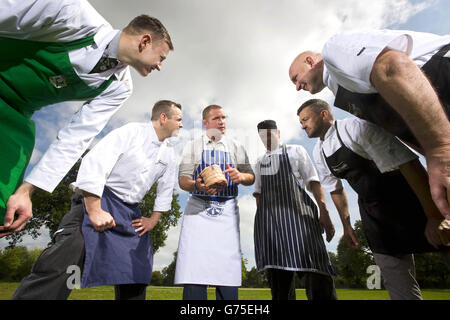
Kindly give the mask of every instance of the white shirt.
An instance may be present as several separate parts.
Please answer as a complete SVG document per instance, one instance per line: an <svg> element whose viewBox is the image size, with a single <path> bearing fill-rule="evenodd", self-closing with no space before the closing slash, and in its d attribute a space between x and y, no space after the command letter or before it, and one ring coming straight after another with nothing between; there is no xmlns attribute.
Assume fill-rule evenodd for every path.
<svg viewBox="0 0 450 320"><path fill-rule="evenodd" d="M351 117L342 120L338 120L337 124L340 136L345 146L360 156L366 159L373 160L377 167L382 173L396 169L403 164L418 158L414 153L394 136L387 132L383 129L367 121L355 117ZM333 154L342 146L338 138L334 124L332 125L326 133L323 141L319 139L314 147L313 154L321 184L324 190L331 192L337 190L342 189L342 184L339 178L335 177L331 172L325 160L323 153L328 157Z"/></svg>
<svg viewBox="0 0 450 320"><path fill-rule="evenodd" d="M244 148L238 141L229 138L225 135L217 142L212 141L205 133L201 137L188 142L184 148L179 169L179 177L185 176L193 180L194 171L195 172L198 166L202 161L202 154L203 150L213 150L229 152L233 164L232 166L241 172L246 173L253 173L246 150Z"/></svg>
<svg viewBox="0 0 450 320"><path fill-rule="evenodd" d="M311 181L315 181L319 182L319 178L316 170L313 163L304 147L297 145L286 145L286 149L292 171L295 177L298 181L300 185L310 191L309 184ZM255 185L254 193L261 193L261 179L260 164L268 161L270 157L274 155L278 155L282 154L282 150L281 146L277 149L272 151L268 151L263 155L258 158L257 163L255 169Z"/></svg>
<svg viewBox="0 0 450 320"><path fill-rule="evenodd" d="M56 1L48 0L1 0L0 5L0 36L28 40L54 42L67 42L84 38L95 33L93 45L83 48L70 51L69 58L77 74L88 86L97 88L114 74L118 80L113 82L99 95L86 103L73 116L69 124L58 132L57 137L25 180L30 183L44 190L52 192L65 175L88 147L97 134L102 130L112 116L132 93L132 82L129 67L124 64L120 63L114 68L98 74L88 74L100 59L108 45L112 42L108 50L111 57L117 57L119 30L114 30L108 22L85 0L60 0Z"/></svg>
<svg viewBox="0 0 450 320"><path fill-rule="evenodd" d="M154 211L170 211L174 186L176 179L176 162L173 147L167 142L160 142L151 122L149 123L130 123L112 131L99 142L95 146L83 159L78 173L77 180L70 186L76 191L83 190L101 197L105 186L106 186L123 201L130 204L140 202L154 183L158 183L156 200L154 206Z"/></svg>
<svg viewBox="0 0 450 320"><path fill-rule="evenodd" d="M322 50L322 56L324 63L323 83L336 95L337 91L339 85L352 92L361 93L375 93L377 92L370 82L370 75L375 61L378 56L386 47L407 53L417 66L421 67L442 47L450 42L450 35L441 36L433 34L401 30L370 30L366 31L354 31L339 33L330 38L325 44ZM450 52L445 55L450 57Z"/></svg>

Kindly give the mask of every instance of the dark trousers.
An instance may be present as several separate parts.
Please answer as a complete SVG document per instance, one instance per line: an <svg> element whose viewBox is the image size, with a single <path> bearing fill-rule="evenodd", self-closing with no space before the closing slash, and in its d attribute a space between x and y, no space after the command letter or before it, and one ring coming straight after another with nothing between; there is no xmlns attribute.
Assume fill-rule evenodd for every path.
<svg viewBox="0 0 450 320"><path fill-rule="evenodd" d="M295 285L294 277L296 272L300 279L304 277L305 283L306 293L308 300L337 300L337 297L333 280L331 276L321 274L313 272L288 271L279 269L274 269L267 269L267 273L271 289L272 296L272 300L296 300Z"/></svg>
<svg viewBox="0 0 450 320"><path fill-rule="evenodd" d="M29 275L23 279L11 298L15 300L60 300L67 299L71 292L70 286L67 281L74 275L68 269L69 266L78 266L81 278L84 261L85 252L84 241L81 229L84 215L81 199L81 196L75 194L72 198L71 209L63 218L57 231L54 236L54 243L48 248L44 250L37 260Z"/></svg>
<svg viewBox="0 0 450 320"><path fill-rule="evenodd" d="M207 285L200 285L190 284L188 285L184 285L183 292L183 300L207 300ZM238 300L238 287L222 286L216 286L216 300Z"/></svg>
<svg viewBox="0 0 450 320"><path fill-rule="evenodd" d="M119 285L115 285L115 300L145 300L146 298L146 289L147 285L145 284L123 284Z"/></svg>

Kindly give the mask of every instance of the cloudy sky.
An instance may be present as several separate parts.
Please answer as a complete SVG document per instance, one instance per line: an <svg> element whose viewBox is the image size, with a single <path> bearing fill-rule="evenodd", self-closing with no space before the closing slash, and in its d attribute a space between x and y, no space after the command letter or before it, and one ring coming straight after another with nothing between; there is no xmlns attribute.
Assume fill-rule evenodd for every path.
<svg viewBox="0 0 450 320"><path fill-rule="evenodd" d="M373 1L343 0L338 1L324 0L307 1L301 0L263 0L155 0L151 1L137 0L124 1L90 0L91 4L117 29L122 29L135 16L144 13L157 17L167 27L176 49L170 53L161 70L143 78L132 69L134 94L115 115L99 137L126 123L136 121L148 121L153 103L161 99L169 99L183 104L184 128L176 143L176 150L181 152L184 141L191 139L201 128L201 109L212 103L222 105L227 115L228 134L245 143L252 164L265 151L257 135L256 124L265 119L277 120L284 143L303 145L311 156L315 141L308 139L300 127L295 113L299 105L311 97L308 92L296 92L288 76L289 65L297 54L307 49L320 51L324 42L332 35L343 30L374 28L404 29L442 34L448 34L450 29L448 15L450 4L447 0L377 0ZM57 131L69 121L72 113L80 107L80 103L68 103L48 107L36 112L33 117L37 126L37 143L29 169L36 163L56 135ZM241 187L239 198L241 239L244 258L248 260L247 269L254 267L253 224L256 207L252 195L253 187ZM170 229L166 245L154 256L155 270L159 270L169 264L178 245L179 227ZM336 230L335 238L327 245L327 250L335 252L342 230L340 220L328 194L327 202ZM355 193L346 185L349 198L352 223L359 218ZM25 238L22 244L31 247L44 247L50 239L44 229L43 236L37 240ZM333 96L327 89L315 96L332 103ZM177 188L183 210L188 197L187 193ZM339 119L350 116L342 111L336 111L335 115ZM0 246L4 246L7 242L2 238Z"/></svg>

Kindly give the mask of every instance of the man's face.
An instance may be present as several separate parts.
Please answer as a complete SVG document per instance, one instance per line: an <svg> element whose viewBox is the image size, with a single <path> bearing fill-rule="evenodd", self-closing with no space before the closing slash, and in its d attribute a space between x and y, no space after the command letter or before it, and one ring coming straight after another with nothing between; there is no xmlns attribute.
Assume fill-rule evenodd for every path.
<svg viewBox="0 0 450 320"><path fill-rule="evenodd" d="M304 57L300 56L294 60L290 67L289 72L289 77L296 87L297 91L303 90L308 91L312 94L318 93L325 87L323 83L323 66L321 63L320 65L311 59L309 63L305 61Z"/></svg>
<svg viewBox="0 0 450 320"><path fill-rule="evenodd" d="M171 111L171 117L166 119L165 126L170 134L170 136L176 136L179 134L179 130L183 127L182 122L182 111L177 107L173 105L172 104Z"/></svg>
<svg viewBox="0 0 450 320"><path fill-rule="evenodd" d="M226 116L222 108L218 108L216 109L211 109L209 112L207 117L203 122L204 125L206 130L219 132L221 135L225 134L226 128Z"/></svg>
<svg viewBox="0 0 450 320"><path fill-rule="evenodd" d="M280 131L276 129L261 129L257 131L263 143L268 151L275 150L278 148L280 141Z"/></svg>
<svg viewBox="0 0 450 320"><path fill-rule="evenodd" d="M142 76L146 76L151 73L155 69L159 71L161 70L163 61L166 59L170 51L169 46L164 40L152 41L150 36L148 39L145 34L141 40L139 47L139 55L137 60L133 66Z"/></svg>
<svg viewBox="0 0 450 320"><path fill-rule="evenodd" d="M313 138L320 137L320 134L322 130L323 125L322 124L322 119L318 113L312 112L310 107L306 107L300 112L299 116L299 120L302 127L305 131L309 138Z"/></svg>

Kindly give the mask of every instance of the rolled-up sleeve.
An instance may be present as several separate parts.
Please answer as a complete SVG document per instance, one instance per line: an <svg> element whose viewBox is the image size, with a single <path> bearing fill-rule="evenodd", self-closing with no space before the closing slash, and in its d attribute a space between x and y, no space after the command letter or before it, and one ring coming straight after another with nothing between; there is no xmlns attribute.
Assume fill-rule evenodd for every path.
<svg viewBox="0 0 450 320"><path fill-rule="evenodd" d="M120 81L113 81L107 89L100 95L84 104L79 111L75 113L68 125L59 131L56 139L49 147L39 162L30 173L25 180L41 189L51 192L55 189L58 184L90 145L92 141L103 129L109 120L119 109L132 93L131 78L127 67L125 71L124 78Z"/></svg>
<svg viewBox="0 0 450 320"><path fill-rule="evenodd" d="M153 211L163 212L170 211L173 197L173 193L175 186L177 175L177 164L174 156L172 156L172 161L169 162L168 167L163 175L158 179L157 184L158 182L157 189L157 193L154 205Z"/></svg>
<svg viewBox="0 0 450 320"><path fill-rule="evenodd" d="M320 183L323 189L328 192L332 192L337 190L341 190L343 187L341 180L333 175L332 174L327 165L319 144L316 144L313 153L314 160L316 165L318 177L319 177Z"/></svg>

